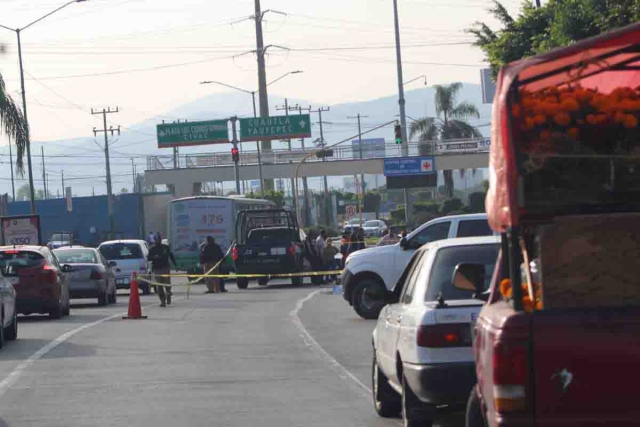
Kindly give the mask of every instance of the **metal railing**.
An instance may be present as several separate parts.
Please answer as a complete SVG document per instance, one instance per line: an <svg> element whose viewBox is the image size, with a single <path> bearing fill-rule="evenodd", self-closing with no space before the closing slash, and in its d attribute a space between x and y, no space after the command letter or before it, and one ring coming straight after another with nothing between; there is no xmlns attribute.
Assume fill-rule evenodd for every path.
<svg viewBox="0 0 640 427"><path fill-rule="evenodd" d="M160 170L180 168L201 168L233 165L231 153L223 152L216 153L179 155L175 160L173 155L147 156L147 170ZM413 142L409 143L409 156L465 154L489 152L490 142L489 138L458 140ZM366 146L361 150L357 147L346 145L333 148L333 157L327 157L325 161L348 161L364 159L403 157L402 150L402 145L390 144L375 146ZM287 164L298 163L309 154L319 149L315 148L285 150L281 149L265 151L260 151L262 164ZM243 151L240 155L240 165L258 165L258 151ZM313 162L324 161L313 156L308 158L305 162Z"/></svg>

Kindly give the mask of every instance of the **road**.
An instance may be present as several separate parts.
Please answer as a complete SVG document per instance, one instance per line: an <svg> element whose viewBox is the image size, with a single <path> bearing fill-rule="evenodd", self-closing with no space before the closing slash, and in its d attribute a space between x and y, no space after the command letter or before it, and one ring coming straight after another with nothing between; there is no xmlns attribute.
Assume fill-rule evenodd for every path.
<svg viewBox="0 0 640 427"><path fill-rule="evenodd" d="M206 426L399 426L399 420L381 419L374 414L368 389L370 382L370 338L374 322L359 320L339 296L330 295L330 289L307 285L300 288L278 285L239 291L231 283L227 294L203 294L204 287L194 287L188 300L183 287L176 287L173 305L159 308L155 295L141 297L146 320L121 320L127 308L127 293L121 293L115 306L98 307L90 300L73 301L71 316L57 321L43 316L20 317L18 341L7 343L0 353L0 426Z"/></svg>

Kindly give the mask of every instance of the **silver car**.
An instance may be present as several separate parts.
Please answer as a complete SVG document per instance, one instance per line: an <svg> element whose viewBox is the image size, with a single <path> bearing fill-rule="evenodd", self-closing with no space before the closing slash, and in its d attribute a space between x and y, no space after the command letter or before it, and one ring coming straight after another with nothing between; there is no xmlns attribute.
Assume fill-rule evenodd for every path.
<svg viewBox="0 0 640 427"><path fill-rule="evenodd" d="M115 303L117 298L117 292L114 274L108 262L97 249L91 248L64 247L53 251L60 264L70 266L71 270L67 272L70 295L70 299L91 298L98 298L98 305L103 306L110 303Z"/></svg>

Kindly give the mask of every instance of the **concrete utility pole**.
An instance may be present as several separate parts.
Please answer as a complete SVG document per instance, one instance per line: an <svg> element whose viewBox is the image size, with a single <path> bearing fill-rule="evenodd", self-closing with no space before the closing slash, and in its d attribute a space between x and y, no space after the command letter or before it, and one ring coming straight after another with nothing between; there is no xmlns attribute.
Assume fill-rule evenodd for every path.
<svg viewBox="0 0 640 427"><path fill-rule="evenodd" d="M293 193L295 188L296 188L296 184L294 182L295 178L291 178L291 190L293 205L293 210L295 215L297 215L296 208L297 205L296 200L297 195ZM289 115L289 111L288 98L285 98L283 107L276 107L276 110L280 111L284 110L285 111L285 115L288 116ZM290 137L287 141L288 145L288 149L290 153L292 150L291 140Z"/></svg>
<svg viewBox="0 0 640 427"><path fill-rule="evenodd" d="M95 115L99 114L103 114L103 129L99 130L94 127L93 131L95 136L100 132L104 132L104 148L106 167L107 198L108 206L108 213L110 220L110 239L114 239L115 235L115 225L113 207L113 200L111 176L109 150L108 133L109 131L113 137L114 132L120 135L120 126L115 130L112 126L107 130L107 114L118 113L119 111L118 106L114 111L110 107L107 109L102 109L102 111L97 111L91 110L91 114Z"/></svg>
<svg viewBox="0 0 640 427"><path fill-rule="evenodd" d="M137 191L136 181L135 166L134 160L135 159L131 158L132 170L133 192L134 193L138 192Z"/></svg>
<svg viewBox="0 0 640 427"><path fill-rule="evenodd" d="M264 15L261 9L260 0L255 0L255 12L254 16L255 20L256 36L256 51L258 71L259 104L260 110L260 117L269 117L269 112L266 74L265 57L265 51L262 26L262 22ZM262 191L273 190L273 180L269 179L262 183ZM271 150L271 141L266 140L261 142L262 150Z"/></svg>
<svg viewBox="0 0 640 427"><path fill-rule="evenodd" d="M13 201L16 201L15 196L15 187L14 176L13 167L12 152L11 143L9 140L9 149L11 177L12 193Z"/></svg>
<svg viewBox="0 0 640 427"><path fill-rule="evenodd" d="M358 140L359 144L358 145L359 157L362 162L363 158L363 148L362 137L361 122L361 118L368 118L368 116L363 116L358 113L357 116L349 116L346 118L353 119L357 119L358 125ZM366 185L363 171L360 175L361 180L362 190L363 194L366 189Z"/></svg>
<svg viewBox="0 0 640 427"><path fill-rule="evenodd" d="M237 117L231 117L232 129L232 142L233 148L238 149L237 129L236 125ZM234 162L234 171L236 186L236 191L239 196L241 193L240 180L239 175L240 177L239 166L238 162Z"/></svg>
<svg viewBox="0 0 640 427"><path fill-rule="evenodd" d="M332 225L332 214L331 216L332 208L329 193L328 183L327 176L324 174L323 179L326 217L327 221L327 225ZM330 111L330 107L321 107L314 111L310 109L310 112L317 112L319 115L320 139L322 148L326 147L326 142L323 135L323 127L322 112L326 112ZM326 162L326 157L321 160Z"/></svg>
<svg viewBox="0 0 640 427"><path fill-rule="evenodd" d="M64 170L61 170L61 176L62 192L63 198L65 195L65 191L64 174Z"/></svg>
<svg viewBox="0 0 640 427"><path fill-rule="evenodd" d="M307 177L302 177L303 186L304 202L303 204L304 214L303 218L305 225L310 217L310 207L308 197L308 184ZM289 109L293 111L298 111L299 115L303 115L303 110L306 111L311 112L311 107L304 108L297 104L294 106L290 106ZM305 139L300 137L301 145L302 149L305 150ZM297 193L296 196L297 199Z"/></svg>
<svg viewBox="0 0 640 427"><path fill-rule="evenodd" d="M43 199L47 199L47 185L45 168L44 151L43 146L41 146L41 150L42 168L43 189L44 193L43 194Z"/></svg>
<svg viewBox="0 0 640 427"><path fill-rule="evenodd" d="M402 64L400 34L397 0L393 0L394 16L396 54L397 60L397 68L398 82L399 98L398 102L399 104L402 139L402 153L403 157L408 157L408 139L405 106L404 90ZM405 224L409 228L411 207L410 204L409 192L407 188L403 189L405 206Z"/></svg>

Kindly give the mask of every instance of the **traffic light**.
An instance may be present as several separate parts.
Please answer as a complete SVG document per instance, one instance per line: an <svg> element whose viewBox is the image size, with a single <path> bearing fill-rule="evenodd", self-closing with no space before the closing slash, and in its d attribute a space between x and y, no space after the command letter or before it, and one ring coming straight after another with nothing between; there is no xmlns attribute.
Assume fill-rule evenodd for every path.
<svg viewBox="0 0 640 427"><path fill-rule="evenodd" d="M238 163L240 159L238 147L233 147L231 151L232 157L232 159L234 163Z"/></svg>
<svg viewBox="0 0 640 427"><path fill-rule="evenodd" d="M398 124L396 124L394 128L395 138L395 142L397 145L401 145L402 143L402 130L400 125Z"/></svg>

